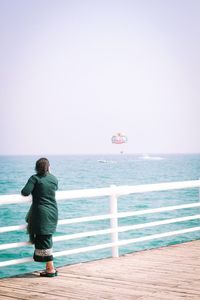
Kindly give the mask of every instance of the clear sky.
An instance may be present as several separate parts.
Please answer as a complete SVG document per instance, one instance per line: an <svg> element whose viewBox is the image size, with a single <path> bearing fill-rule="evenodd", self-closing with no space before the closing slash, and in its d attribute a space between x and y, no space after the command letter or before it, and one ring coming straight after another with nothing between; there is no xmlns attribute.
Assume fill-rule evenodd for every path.
<svg viewBox="0 0 200 300"><path fill-rule="evenodd" d="M128 135L128 143L121 148L127 153L200 153L200 0L52 0L0 0L0 117L0 154L55 154L118 153L120 146L111 143L111 136L120 130Z"/></svg>

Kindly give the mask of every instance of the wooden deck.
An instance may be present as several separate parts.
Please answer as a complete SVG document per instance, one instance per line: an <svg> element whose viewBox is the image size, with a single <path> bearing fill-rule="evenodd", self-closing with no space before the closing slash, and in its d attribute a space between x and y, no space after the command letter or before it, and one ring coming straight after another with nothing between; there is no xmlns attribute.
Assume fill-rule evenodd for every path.
<svg viewBox="0 0 200 300"><path fill-rule="evenodd" d="M160 300L165 299L169 300L184 299L200 299L200 241L194 241L192 242L151 250L129 254L116 259L106 259L59 268L59 276L52 278L40 278L37 273L27 274L0 280L0 299L8 300L9 299L39 299L58 300L56 299L85 300L89 299L94 300L135 300Z"/></svg>

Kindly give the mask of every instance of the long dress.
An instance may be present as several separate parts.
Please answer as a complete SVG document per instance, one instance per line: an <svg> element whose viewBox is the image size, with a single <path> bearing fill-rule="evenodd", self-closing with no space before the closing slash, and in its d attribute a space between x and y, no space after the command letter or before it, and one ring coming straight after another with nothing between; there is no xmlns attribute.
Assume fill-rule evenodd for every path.
<svg viewBox="0 0 200 300"><path fill-rule="evenodd" d="M56 229L58 218L58 210L56 201L55 197L55 193L58 187L58 179L53 175L49 173L45 175L40 175L36 174L31 176L21 192L22 195L27 196L31 194L33 198L31 208L28 219L30 232L29 233L35 236L34 240L35 248L34 256L34 260L39 261L49 261L53 260L52 249L52 236Z"/></svg>

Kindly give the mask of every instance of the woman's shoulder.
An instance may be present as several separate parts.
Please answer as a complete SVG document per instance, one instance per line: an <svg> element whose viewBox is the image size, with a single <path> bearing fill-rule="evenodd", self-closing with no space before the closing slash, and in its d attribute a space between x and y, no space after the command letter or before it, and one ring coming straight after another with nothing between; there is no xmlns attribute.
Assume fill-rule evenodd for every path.
<svg viewBox="0 0 200 300"><path fill-rule="evenodd" d="M38 174L34 174L27 180L29 181L33 183L34 183L38 182L38 178L39 179L37 175Z"/></svg>
<svg viewBox="0 0 200 300"><path fill-rule="evenodd" d="M58 182L58 180L55 175L51 174L53 173L48 173L48 176L53 180L56 182Z"/></svg>

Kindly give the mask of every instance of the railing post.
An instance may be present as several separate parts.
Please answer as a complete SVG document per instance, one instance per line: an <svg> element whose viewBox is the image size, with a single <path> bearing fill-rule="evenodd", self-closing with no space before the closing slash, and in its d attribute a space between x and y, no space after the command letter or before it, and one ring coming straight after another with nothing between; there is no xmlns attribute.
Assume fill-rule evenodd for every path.
<svg viewBox="0 0 200 300"><path fill-rule="evenodd" d="M115 185L111 185L110 205L110 212L112 215L111 219L110 220L110 225L112 230L113 228L113 232L111 234L111 239L112 243L118 243L118 220L117 216L118 210L117 205L117 201L116 188L115 190L116 186ZM119 257L119 252L118 245L116 245L112 247L112 257Z"/></svg>

